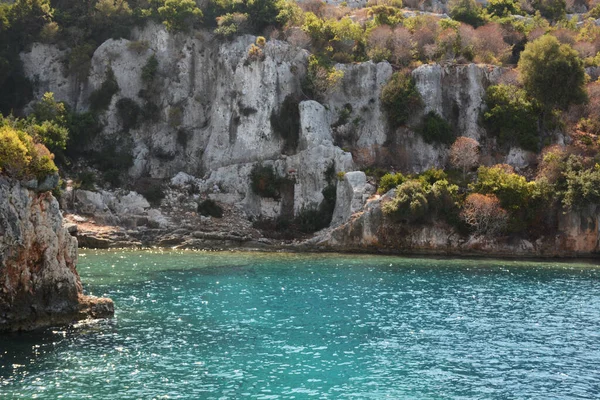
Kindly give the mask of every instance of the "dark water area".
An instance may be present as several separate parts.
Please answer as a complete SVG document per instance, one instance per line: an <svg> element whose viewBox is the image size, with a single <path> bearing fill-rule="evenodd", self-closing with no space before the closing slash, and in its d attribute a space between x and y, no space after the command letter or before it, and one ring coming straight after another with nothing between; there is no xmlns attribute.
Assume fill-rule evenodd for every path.
<svg viewBox="0 0 600 400"><path fill-rule="evenodd" d="M362 255L104 251L82 251L78 267L87 293L113 298L117 312L113 320L0 337L0 398L81 399L347 399L600 399L600 262L573 263L383 257Z"/></svg>

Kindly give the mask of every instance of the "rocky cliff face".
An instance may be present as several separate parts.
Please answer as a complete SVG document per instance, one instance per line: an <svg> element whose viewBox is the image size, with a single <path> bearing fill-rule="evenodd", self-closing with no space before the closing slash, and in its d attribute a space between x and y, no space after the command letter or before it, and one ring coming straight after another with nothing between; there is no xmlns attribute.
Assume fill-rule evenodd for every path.
<svg viewBox="0 0 600 400"><path fill-rule="evenodd" d="M339 249L404 246L408 249L454 251L497 248L501 252L550 254L557 241L548 237L539 243L490 243L480 238L459 238L450 228L442 226L415 228L403 233L395 232L382 218L377 202L371 203L356 217L374 189L359 170L378 166L416 173L433 167L443 168L447 165L448 145L425 143L418 131L420 121L427 112L433 111L448 121L458 135L480 140L484 164L507 163L519 170L527 166L536 157L515 147L505 156L495 151L494 141L479 124L487 86L499 82L506 69L486 65L423 65L412 72L425 108L413 115L408 128L391 129L380 103L381 90L394 71L388 62L336 65L345 74L335 89L322 95L321 103L307 99L300 85L306 73L308 53L285 42L269 40L262 50L262 56L252 57L248 51L257 38L247 35L228 41L215 40L211 33L170 34L161 25L149 24L133 32L131 40L108 40L94 52L89 76L84 79L68 75L64 67L68 52L52 45L38 44L21 56L27 76L34 82L37 97L48 91L80 111L88 110L91 93L101 87L111 69L120 89L100 117L104 126L101 134L89 144L90 148L101 148L106 142L131 151L133 165L127 172L130 181L149 177L167 182L175 192L164 200L162 210L153 209L138 193L126 191L73 191L70 205L75 212L98 217L101 222L134 227L144 224L154 228L174 229L195 212L195 202L208 197L251 219L298 216L304 210L317 208L324 200L323 190L331 183L331 172L338 173L336 205L332 225L338 227L323 243ZM250 187L252 168L258 164L269 166L288 183L278 199L260 198ZM588 253L596 251L593 244L598 235L590 228L585 239L575 239L575 226L592 226L575 222L577 215L562 219L569 239L562 238L563 248L569 251ZM128 98L144 110L152 102L155 110L139 124L127 127L119 117L117 103ZM142 70L153 55L158 62L157 73L150 81L142 79ZM281 129L282 125L296 131L296 137ZM164 209L182 209L180 215ZM253 230L247 228L245 236L254 236Z"/></svg>
<svg viewBox="0 0 600 400"><path fill-rule="evenodd" d="M77 260L77 242L63 226L61 214L56 199L48 192L39 193L26 189L21 183L0 177L0 250L0 332L5 331L28 330L40 327L71 322L75 320L112 316L114 310L112 300L83 295L81 282L75 267Z"/></svg>
<svg viewBox="0 0 600 400"><path fill-rule="evenodd" d="M318 206L327 183L323 173L331 164L336 172L346 172L370 166L393 166L406 171L419 172L432 167L442 167L446 164L447 147L425 143L420 136L410 129L391 130L380 106L380 93L393 71L388 62L337 65L345 74L337 88L326 95L322 105L305 99L301 86L307 63L307 52L281 41L268 41L259 60L249 57L248 50L256 37L243 36L228 42L214 40L210 33L199 32L189 35L168 33L161 25L149 24L146 28L135 31L131 40L109 40L101 45L93 55L89 77L83 80L67 74L63 66L68 53L51 45L35 44L30 52L22 54L26 75L36 84L36 98L49 91L78 110L88 109L90 93L101 86L110 67L120 88L107 111L102 114L103 133L89 146L99 148L104 143L115 143L122 148L131 148L134 161L127 174L134 179L142 177L170 179L181 171L196 177L199 192L211 194L218 201L238 206L252 217L272 217ZM502 74L499 68L476 65L444 67L426 64L413 72L428 111L433 110L446 118L464 135L479 138L482 133L477 121L482 105L485 88ZM295 180L293 192L287 194L293 201L275 201L260 198L250 191L249 173L258 162L273 166L280 175ZM126 98L131 99L142 109L146 104L150 92L150 99L157 107L152 120L147 119L134 128L125 129L117 114L117 101ZM278 120L295 119L284 106L286 99L300 100L298 120L292 122L300 126L298 146L291 146L276 128ZM143 67L153 54L159 62L156 77L149 83L141 78ZM415 115L415 124L422 115Z"/></svg>

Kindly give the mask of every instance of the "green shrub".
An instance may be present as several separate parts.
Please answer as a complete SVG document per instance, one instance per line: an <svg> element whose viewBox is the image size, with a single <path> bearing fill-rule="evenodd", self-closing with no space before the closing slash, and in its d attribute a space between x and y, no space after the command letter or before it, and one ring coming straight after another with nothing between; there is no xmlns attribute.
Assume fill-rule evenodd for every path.
<svg viewBox="0 0 600 400"><path fill-rule="evenodd" d="M579 209L591 204L600 204L600 164L596 163L590 168L585 168L580 160L576 160L576 156L570 156L565 165L564 177L565 181L565 189L562 202L564 207L568 209Z"/></svg>
<svg viewBox="0 0 600 400"><path fill-rule="evenodd" d="M65 150L69 134L68 129L55 122L49 121L45 121L40 124L33 125L32 128L33 135L36 141L45 145L52 153L61 153Z"/></svg>
<svg viewBox="0 0 600 400"><path fill-rule="evenodd" d="M42 144L34 141L34 139L24 131L18 130L8 125L0 126L0 173L19 179L24 179L37 178L39 181L49 175L56 173L58 169L53 161L54 157L52 153Z"/></svg>
<svg viewBox="0 0 600 400"><path fill-rule="evenodd" d="M129 98L122 98L117 101L116 105L117 115L118 116L123 128L126 132L137 127L140 115L142 114L142 110L135 101Z"/></svg>
<svg viewBox="0 0 600 400"><path fill-rule="evenodd" d="M163 20L163 23L169 31L173 32L178 31L188 31L195 23L201 19L203 15L201 10L197 6L195 0L164 0L163 5L157 9L159 17Z"/></svg>
<svg viewBox="0 0 600 400"><path fill-rule="evenodd" d="M449 4L449 15L455 20L477 27L481 26L485 24L485 18L482 7L474 0L451 0Z"/></svg>
<svg viewBox="0 0 600 400"><path fill-rule="evenodd" d="M81 156L85 147L101 132L102 127L96 115L91 112L78 113L74 112L68 112L66 118L66 124L69 134L69 138L66 149L66 154L72 157L76 157Z"/></svg>
<svg viewBox="0 0 600 400"><path fill-rule="evenodd" d="M65 122L66 113L67 113L65 104L62 102L57 102L54 98L54 93L48 92L43 95L42 99L33 105L33 115L38 122L51 121L55 121L62 124Z"/></svg>
<svg viewBox="0 0 600 400"><path fill-rule="evenodd" d="M526 45L525 49L521 54L518 67L524 86L528 93L542 104L547 114L554 108L566 109L570 104L580 104L588 100L584 85L586 80L582 61L576 51L566 44L561 44L553 35L545 35Z"/></svg>
<svg viewBox="0 0 600 400"><path fill-rule="evenodd" d="M401 8L384 5L371 6L368 12L368 15L373 17L373 19L376 25L388 25L393 27L401 23L404 18Z"/></svg>
<svg viewBox="0 0 600 400"><path fill-rule="evenodd" d="M96 46L90 43L83 43L72 48L68 58L68 70L70 75L73 75L81 82L85 81L88 77L92 56Z"/></svg>
<svg viewBox="0 0 600 400"><path fill-rule="evenodd" d="M148 178L144 178L138 180L134 186L135 191L139 193L154 207L159 207L166 194L165 193L162 181L156 179Z"/></svg>
<svg viewBox="0 0 600 400"><path fill-rule="evenodd" d="M384 214L391 217L396 220L404 222L421 222L427 214L429 209L428 198L428 192L419 180L408 180L400 185L397 189L395 197L390 201L385 203L382 209Z"/></svg>
<svg viewBox="0 0 600 400"><path fill-rule="evenodd" d="M424 117L420 132L426 143L436 143L451 144L455 140L455 136L449 123L435 112L430 110Z"/></svg>
<svg viewBox="0 0 600 400"><path fill-rule="evenodd" d="M107 110L110 105L113 96L119 91L119 87L114 74L113 70L109 67L107 70L105 79L100 88L99 88L90 94L89 103L90 101L90 109L95 112L99 112Z"/></svg>
<svg viewBox="0 0 600 400"><path fill-rule="evenodd" d="M248 20L249 16L245 13L227 13L216 18L218 26L214 31L215 34L221 37L226 38L230 38L237 34L245 32L248 25Z"/></svg>
<svg viewBox="0 0 600 400"><path fill-rule="evenodd" d="M270 119L271 126L274 132L280 136L284 141L284 146L283 151L286 153L292 153L296 151L300 133L300 123L299 100L295 95L288 95L284 100L277 112L273 109Z"/></svg>
<svg viewBox="0 0 600 400"><path fill-rule="evenodd" d="M311 55L309 58L308 68L307 73L302 85L304 92L307 96L318 101L322 101L325 95L335 88L343 77L343 71L337 70L324 58Z"/></svg>
<svg viewBox="0 0 600 400"><path fill-rule="evenodd" d="M433 185L439 181L445 181L448 177L445 171L441 169L431 168L421 173L418 177L418 180L422 182L424 185L429 186Z"/></svg>
<svg viewBox="0 0 600 400"><path fill-rule="evenodd" d="M527 208L535 192L536 182L528 182L525 177L513 172L512 167L505 165L495 165L497 166L487 167L483 166L478 169L478 174L476 183L470 185L471 189L475 192L483 194L492 194L498 197L503 208L509 211L516 211Z"/></svg>
<svg viewBox="0 0 600 400"><path fill-rule="evenodd" d="M382 88L381 97L382 107L386 110L390 123L394 129L406 124L409 118L422 104L421 97L416 87L414 79L409 72L395 72L386 85Z"/></svg>
<svg viewBox="0 0 600 400"><path fill-rule="evenodd" d="M214 200L210 199L206 199L198 204L197 211L200 215L204 216L208 216L218 218L223 218L223 210Z"/></svg>
<svg viewBox="0 0 600 400"><path fill-rule="evenodd" d="M534 0L530 3L533 9L540 12L541 16L551 21L558 21L566 17L566 0Z"/></svg>
<svg viewBox="0 0 600 400"><path fill-rule="evenodd" d="M519 3L512 0L490 0L487 4L485 8L488 15L492 17L496 17L500 18L509 16L514 15L518 15L522 13Z"/></svg>
<svg viewBox="0 0 600 400"><path fill-rule="evenodd" d="M280 191L282 183L282 178L278 176L272 166L269 166L260 164L256 164L252 169L250 173L251 185L252 190L258 195L262 197L278 199L280 196Z"/></svg>
<svg viewBox="0 0 600 400"><path fill-rule="evenodd" d="M30 163L32 158L25 143L23 143L17 132L13 128L6 126L0 128L0 173L4 173L10 176L17 177L24 175L27 167Z"/></svg>
<svg viewBox="0 0 600 400"><path fill-rule="evenodd" d="M400 185L408 179L404 175L398 172L399 173L387 173L382 176L379 181L379 184L377 192L380 194L384 194Z"/></svg>
<svg viewBox="0 0 600 400"><path fill-rule="evenodd" d="M533 101L529 99L525 91L514 86L502 84L488 87L486 94L486 99L487 110L484 114L484 122L486 127L489 132L497 136L499 144L511 146L516 145L526 150L535 151L539 150L538 121L539 110Z"/></svg>
<svg viewBox="0 0 600 400"><path fill-rule="evenodd" d="M142 69L141 78L144 83L151 83L156 76L158 69L158 61L154 53L147 61Z"/></svg>

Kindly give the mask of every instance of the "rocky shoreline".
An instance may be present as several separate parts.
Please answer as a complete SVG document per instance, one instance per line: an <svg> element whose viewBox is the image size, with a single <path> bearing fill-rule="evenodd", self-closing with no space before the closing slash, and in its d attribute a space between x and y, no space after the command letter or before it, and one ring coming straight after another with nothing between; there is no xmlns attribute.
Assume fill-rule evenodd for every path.
<svg viewBox="0 0 600 400"><path fill-rule="evenodd" d="M69 233L64 225L58 202L50 192L32 190L18 181L0 177L0 259L0 332L31 330L42 327L69 323L84 319L93 319L111 317L114 313L114 304L110 299L84 295L81 281L76 269L77 259L77 241Z"/></svg>

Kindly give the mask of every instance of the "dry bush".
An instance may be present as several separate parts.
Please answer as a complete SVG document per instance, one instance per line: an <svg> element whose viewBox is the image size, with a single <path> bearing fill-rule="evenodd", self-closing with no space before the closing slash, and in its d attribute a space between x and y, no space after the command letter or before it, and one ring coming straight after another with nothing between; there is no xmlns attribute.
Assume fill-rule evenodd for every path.
<svg viewBox="0 0 600 400"><path fill-rule="evenodd" d="M381 25L372 30L369 34L367 41L367 48L391 48L393 32L391 27L387 25Z"/></svg>
<svg viewBox="0 0 600 400"><path fill-rule="evenodd" d="M531 42L532 42L542 36L546 33L546 28L540 27L533 29L527 36L528 41Z"/></svg>
<svg viewBox="0 0 600 400"><path fill-rule="evenodd" d="M539 158L538 169L537 168L536 180L545 179L549 183L553 184L561 177L563 160L567 157L568 153L566 149L558 145L552 145L543 149Z"/></svg>
<svg viewBox="0 0 600 400"><path fill-rule="evenodd" d="M423 61L426 61L432 58L435 52L436 44L435 45L436 37L436 32L428 27L423 27L423 28L416 30L412 36L413 38L415 49L419 59Z"/></svg>
<svg viewBox="0 0 600 400"><path fill-rule="evenodd" d="M478 28L476 29L475 54L475 58L478 62L491 63L496 63L503 62L509 54L510 50L510 46L503 40L503 31L500 25L492 23Z"/></svg>
<svg viewBox="0 0 600 400"><path fill-rule="evenodd" d="M579 54L581 58L594 57L596 54L596 47L594 44L587 42L578 42L573 45L573 47Z"/></svg>
<svg viewBox="0 0 600 400"><path fill-rule="evenodd" d="M474 46L477 37L475 29L470 25L462 23L461 24L458 29L459 34L461 42L461 47L466 48L470 46Z"/></svg>
<svg viewBox="0 0 600 400"><path fill-rule="evenodd" d="M560 28L551 33L554 36L563 44L574 45L576 41L576 36L577 36L576 32L574 32L568 29L562 28Z"/></svg>
<svg viewBox="0 0 600 400"><path fill-rule="evenodd" d="M521 85L520 83L518 71L515 69L506 69L499 78L498 83L499 84L503 84L515 86L520 87Z"/></svg>
<svg viewBox="0 0 600 400"><path fill-rule="evenodd" d="M408 65L412 58L412 36L406 28L402 27L396 27L393 32L392 43L392 60L395 64L402 65Z"/></svg>
<svg viewBox="0 0 600 400"><path fill-rule="evenodd" d="M318 17L322 18L322 12L326 5L326 3L320 0L304 0L306 1L298 2L298 4L304 12L311 12L318 16Z"/></svg>
<svg viewBox="0 0 600 400"><path fill-rule="evenodd" d="M345 7L327 4L321 11L321 17L325 19L334 19L338 20L345 16L349 14L350 10L348 7Z"/></svg>
<svg viewBox="0 0 600 400"><path fill-rule="evenodd" d="M501 233L506 227L508 220L508 213L500 206L500 202L495 195L483 195L478 193L474 193L469 195L466 199L460 214L463 221L473 228L476 234L489 235L495 235Z"/></svg>
<svg viewBox="0 0 600 400"><path fill-rule="evenodd" d="M437 48L435 52L440 60L452 60L456 58L460 50L459 45L459 35L456 29L448 28L441 32L438 36L436 43Z"/></svg>
<svg viewBox="0 0 600 400"><path fill-rule="evenodd" d="M450 148L449 160L453 167L461 169L463 173L463 178L466 174L466 171L473 168L479 164L479 143L475 140L471 138L461 136L457 138Z"/></svg>
<svg viewBox="0 0 600 400"><path fill-rule="evenodd" d="M299 48L308 49L311 43L311 39L309 35L302 30L301 28L297 27L293 27L286 32L286 41L295 47Z"/></svg>

